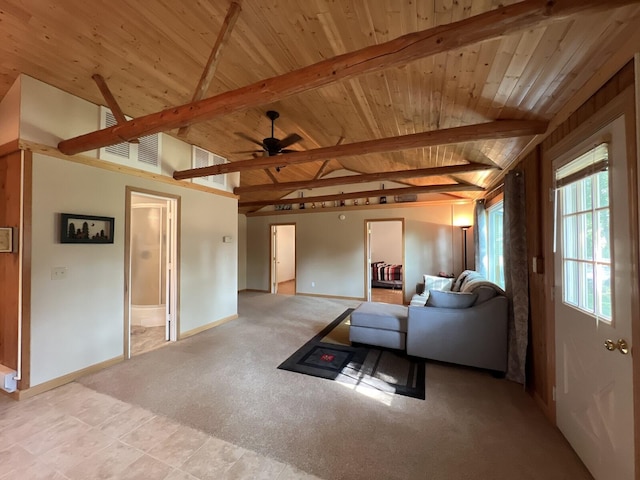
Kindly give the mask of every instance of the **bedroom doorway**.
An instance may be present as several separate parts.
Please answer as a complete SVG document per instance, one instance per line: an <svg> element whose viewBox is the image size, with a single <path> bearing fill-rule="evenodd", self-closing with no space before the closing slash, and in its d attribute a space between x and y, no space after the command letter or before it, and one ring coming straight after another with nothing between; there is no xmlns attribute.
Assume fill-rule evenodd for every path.
<svg viewBox="0 0 640 480"><path fill-rule="evenodd" d="M127 216L125 229L126 247L126 280L127 278L125 321L125 359L157 348L177 339L176 311L177 299L177 226L176 215L179 199L149 192L127 190Z"/></svg>
<svg viewBox="0 0 640 480"><path fill-rule="evenodd" d="M270 271L270 290L272 294L296 295L296 228L295 224L281 224L279 225L271 225L271 243L270 250L271 254Z"/></svg>
<svg viewBox="0 0 640 480"><path fill-rule="evenodd" d="M398 304L404 304L404 219L383 219L366 221L366 288L368 301Z"/></svg>

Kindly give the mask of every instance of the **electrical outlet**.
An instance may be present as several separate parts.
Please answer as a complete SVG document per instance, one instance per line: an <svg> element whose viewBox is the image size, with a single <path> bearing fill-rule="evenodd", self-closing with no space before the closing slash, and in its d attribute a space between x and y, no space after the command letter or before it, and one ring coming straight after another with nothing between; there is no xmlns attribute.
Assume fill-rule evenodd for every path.
<svg viewBox="0 0 640 480"><path fill-rule="evenodd" d="M65 267L53 267L51 271L51 279L54 280L61 280L66 279L67 275L67 268Z"/></svg>
<svg viewBox="0 0 640 480"><path fill-rule="evenodd" d="M315 286L315 282L311 282L311 287L314 288Z"/></svg>

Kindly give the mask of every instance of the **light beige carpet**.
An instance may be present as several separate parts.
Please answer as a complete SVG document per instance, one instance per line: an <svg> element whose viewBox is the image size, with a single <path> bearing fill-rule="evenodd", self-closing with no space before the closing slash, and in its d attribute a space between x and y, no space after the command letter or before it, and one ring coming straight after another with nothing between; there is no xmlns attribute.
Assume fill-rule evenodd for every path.
<svg viewBox="0 0 640 480"><path fill-rule="evenodd" d="M374 395L346 387L340 383L277 369L278 365L347 308L358 306L356 302L309 297L244 293L239 296L239 319L158 350L150 352L80 380L84 385L128 402L132 402L233 443L290 464L325 479L493 479L587 479L591 477L559 432L550 425L521 386L476 370L427 362L426 374L426 401L395 395Z"/></svg>

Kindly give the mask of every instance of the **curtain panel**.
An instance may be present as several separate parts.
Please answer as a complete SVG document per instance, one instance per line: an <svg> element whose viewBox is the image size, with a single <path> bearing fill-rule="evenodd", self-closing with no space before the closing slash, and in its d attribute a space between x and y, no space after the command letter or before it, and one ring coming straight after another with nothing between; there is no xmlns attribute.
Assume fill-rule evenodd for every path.
<svg viewBox="0 0 640 480"><path fill-rule="evenodd" d="M488 258L487 253L487 243L488 239L487 235L487 217L485 204L485 200L479 200L475 202L474 215L474 228L473 232L474 236L475 264L475 268L483 277L487 277Z"/></svg>
<svg viewBox="0 0 640 480"><path fill-rule="evenodd" d="M505 285L509 303L508 362L506 378L519 383L525 384L525 367L528 341L529 319L529 301L528 268L526 237L526 206L524 172L510 172L505 176L504 191L504 239Z"/></svg>

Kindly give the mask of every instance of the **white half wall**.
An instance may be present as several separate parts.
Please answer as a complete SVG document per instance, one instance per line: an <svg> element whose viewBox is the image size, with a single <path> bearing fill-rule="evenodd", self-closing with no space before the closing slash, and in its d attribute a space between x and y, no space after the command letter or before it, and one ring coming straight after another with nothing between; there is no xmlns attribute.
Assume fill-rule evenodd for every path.
<svg viewBox="0 0 640 480"><path fill-rule="evenodd" d="M181 196L180 243L180 307L179 312L180 332L186 332L236 314L237 310L237 243L222 243L223 236L235 236L238 229L237 200L222 196L179 187L40 155L34 153L33 164L31 355L31 387L44 382L123 355L124 349L124 257L125 190L127 186ZM59 213L73 213L115 217L114 244L60 244L59 239ZM66 267L66 279L52 280L51 270L55 267Z"/></svg>

